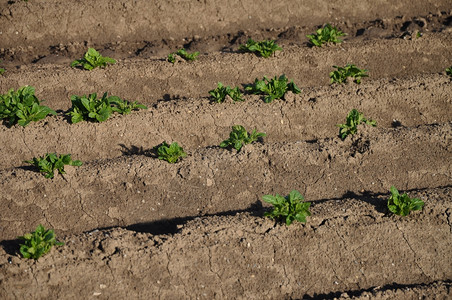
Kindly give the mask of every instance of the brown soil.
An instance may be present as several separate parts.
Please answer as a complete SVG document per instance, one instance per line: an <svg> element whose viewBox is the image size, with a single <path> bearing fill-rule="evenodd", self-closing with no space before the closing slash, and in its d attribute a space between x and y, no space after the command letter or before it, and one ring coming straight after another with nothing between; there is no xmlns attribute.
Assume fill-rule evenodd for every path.
<svg viewBox="0 0 452 300"><path fill-rule="evenodd" d="M85 0L70 4L54 0L32 0L0 3L0 66L7 70L0 78L0 93L26 85L35 86L37 97L59 114L25 126L0 126L0 204L0 299L299 299L450 299L452 284L452 80L443 70L452 65L452 5L450 1L398 1L388 6L387 1L308 1L295 5L289 1L270 1L264 5L249 0L221 2L217 1L96 1L96 6ZM103 123L73 123L63 114L71 107L70 96L106 92L148 105L148 109L122 116L116 115ZM244 102L211 103L208 92L219 83L241 87L265 76L271 77L285 74L303 90L299 95L290 94L269 104L259 96L246 94ZM294 223L290 227L262 216L269 207L261 198L268 193L286 195L295 188L311 203L311 215L305 224ZM20 258L17 236L33 231L38 224L55 229L58 239L66 243L36 261ZM66 167L67 174L47 179L23 162L47 152L68 153L85 163L80 167ZM403 218L389 213L386 203L391 185L426 202L423 209ZM238 152L218 147L236 123L268 135ZM342 44L318 48L309 47L306 36L328 21L348 34ZM359 84L330 85L328 75L333 66L349 63L368 70L370 76ZM89 46L118 60L117 64L91 71L69 68L70 61L80 58ZM377 122L378 127L360 126L357 134L342 141L338 136L338 126L353 107ZM236 51L250 37L257 40L274 39L284 50L267 59ZM165 141L178 141L189 155L174 165L157 159L151 148ZM197 61L171 64L165 60L168 53L182 47L201 53Z"/></svg>

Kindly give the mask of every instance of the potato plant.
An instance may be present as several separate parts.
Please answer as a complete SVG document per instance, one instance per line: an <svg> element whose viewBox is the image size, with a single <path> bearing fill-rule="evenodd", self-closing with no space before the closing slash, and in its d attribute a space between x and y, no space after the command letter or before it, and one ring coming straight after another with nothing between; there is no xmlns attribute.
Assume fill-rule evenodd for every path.
<svg viewBox="0 0 452 300"><path fill-rule="evenodd" d="M246 44L242 45L239 46L239 50L243 52L247 52L254 53L259 56L266 58L270 57L272 54L279 50L284 50L276 44L275 41L271 40L266 40L258 42L255 41L250 38L247 42Z"/></svg>
<svg viewBox="0 0 452 300"><path fill-rule="evenodd" d="M24 243L20 245L20 251L21 255L25 258L33 259L37 260L39 258L43 255L49 252L53 246L60 246L65 244L57 241L53 230L49 229L46 230L42 225L39 225L34 232L28 233L23 236L17 238L24 241Z"/></svg>
<svg viewBox="0 0 452 300"><path fill-rule="evenodd" d="M79 66L86 70L91 70L98 67L105 67L109 64L115 64L116 60L109 57L104 57L97 51L93 48L89 48L87 52L85 53L83 58L78 60L74 60L71 64L71 67L77 67Z"/></svg>
<svg viewBox="0 0 452 300"><path fill-rule="evenodd" d="M236 126L232 126L232 130L230 133L229 138L220 143L220 148L226 148L231 147L239 151L244 145L252 143L257 140L261 137L265 137L267 135L264 133L258 133L255 129L250 135L243 126L239 125L234 125Z"/></svg>
<svg viewBox="0 0 452 300"><path fill-rule="evenodd" d="M128 114L132 112L130 111L142 109L147 109L147 106L138 103L137 101L131 102L127 100L124 100L116 96L111 96L110 98L109 96L109 101L112 106L112 111L121 114Z"/></svg>
<svg viewBox="0 0 452 300"><path fill-rule="evenodd" d="M343 141L348 135L352 135L357 133L357 126L360 124L364 123L375 127L376 125L376 121L364 118L364 115L357 110L356 109L352 109L347 116L345 124L339 124L336 126L340 127L339 134L340 137Z"/></svg>
<svg viewBox="0 0 452 300"><path fill-rule="evenodd" d="M387 205L389 210L393 213L402 216L407 216L411 211L420 210L424 207L424 203L421 199L417 198L411 198L405 193L400 195L398 190L392 185L390 189L391 195L388 200Z"/></svg>
<svg viewBox="0 0 452 300"><path fill-rule="evenodd" d="M236 102L239 101L243 101L245 100L241 97L243 96L238 87L232 88L228 86L223 86L222 82L218 82L217 88L213 90L210 90L209 93L213 101L219 103L224 102L226 96L230 96L232 100Z"/></svg>
<svg viewBox="0 0 452 300"><path fill-rule="evenodd" d="M263 80L258 80L256 77L254 84L246 86L245 90L253 94L265 95L264 100L266 103L270 103L274 100L283 98L286 92L290 91L296 94L301 93L301 90L297 87L293 81L289 82L287 77L284 74L279 77L275 76L274 78L270 79L264 76Z"/></svg>
<svg viewBox="0 0 452 300"><path fill-rule="evenodd" d="M131 102L122 99L116 96L107 97L108 93L104 93L102 97L99 100L96 93L81 96L71 95L72 108L66 114L71 117L71 123L77 123L84 120L87 121L93 121L102 122L108 119L114 111L122 114L127 114L136 109L147 109L146 105L139 104L136 102Z"/></svg>
<svg viewBox="0 0 452 300"><path fill-rule="evenodd" d="M3 75L5 73L5 69L4 68L0 68L0 75ZM0 61L1 63L1 59Z"/></svg>
<svg viewBox="0 0 452 300"><path fill-rule="evenodd" d="M166 143L166 141L163 142L163 143L155 147L154 148L157 154L158 159L167 161L169 163L175 163L182 158L187 156L186 152L184 152L183 147L179 146L177 142L174 142L170 145Z"/></svg>
<svg viewBox="0 0 452 300"><path fill-rule="evenodd" d="M445 69L447 70L445 70L447 75L449 75L452 79L452 66L448 68Z"/></svg>
<svg viewBox="0 0 452 300"><path fill-rule="evenodd" d="M15 91L14 89L10 89L7 94L0 95L0 119L6 120L9 126L11 126L17 123L25 128L31 121L38 121L45 118L48 114L56 115L56 112L48 107L40 105L40 102L36 96L34 87L28 86L24 86Z"/></svg>
<svg viewBox="0 0 452 300"><path fill-rule="evenodd" d="M81 166L82 162L78 160L71 160L71 154L59 155L55 153L48 153L43 156L38 158L34 157L32 160L24 161L38 168L39 172L43 174L46 178L50 178L50 179L54 178L54 174L56 169L60 174L65 174L64 165L77 166Z"/></svg>
<svg viewBox="0 0 452 300"><path fill-rule="evenodd" d="M316 32L315 34L305 36L310 39L309 40L310 44L313 46L321 47L325 44L333 43L334 44L343 42L337 37L344 36L347 34L328 24L326 24L323 28L319 28Z"/></svg>
<svg viewBox="0 0 452 300"><path fill-rule="evenodd" d="M336 83L341 84L346 82L348 78L353 78L354 83L360 84L361 82L361 78L364 77L368 77L367 70L363 69L360 69L353 64L348 64L344 67L334 66L332 66L338 70L336 70L332 72L330 72L329 76L331 79L331 83Z"/></svg>
<svg viewBox="0 0 452 300"><path fill-rule="evenodd" d="M168 56L168 61L174 64L176 62L176 58L177 56L180 57L186 61L194 61L197 57L199 54L199 52L195 52L190 54L184 49L179 49L178 51L174 53L170 53Z"/></svg>
<svg viewBox="0 0 452 300"><path fill-rule="evenodd" d="M264 215L271 218L284 221L287 226L291 225L293 221L306 222L306 217L311 215L309 210L311 203L309 202L304 202L304 198L297 190L292 190L288 196L283 196L276 194L275 196L271 195L264 195L262 200L273 205L273 209L269 212L265 212Z"/></svg>

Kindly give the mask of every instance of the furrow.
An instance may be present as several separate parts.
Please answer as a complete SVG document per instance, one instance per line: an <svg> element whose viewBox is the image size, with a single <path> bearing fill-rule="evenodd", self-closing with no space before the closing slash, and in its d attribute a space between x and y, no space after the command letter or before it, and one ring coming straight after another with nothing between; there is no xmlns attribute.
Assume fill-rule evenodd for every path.
<svg viewBox="0 0 452 300"><path fill-rule="evenodd" d="M11 128L0 127L0 136L2 151L9 154L0 157L0 169L23 166L23 161L43 155L47 152L71 153L74 158L84 161L118 157L122 155L137 154L150 149L164 141L170 142L177 141L185 150L194 151L202 147L215 146L228 137L231 127L238 124L242 125L249 131L256 129L267 134L265 142L290 142L322 139L337 136L338 132L337 124L344 123L350 109L356 108L368 118L375 120L379 128L388 128L401 125L411 127L424 124L451 122L448 112L452 110L450 79L442 75L425 75L397 81L380 80L356 85L351 85L305 89L300 95L288 95L285 100L276 100L271 104L264 103L259 96L246 96L246 101L242 103L211 103L205 98L164 102L160 102L145 111L133 112L129 115L113 117L105 122L97 123L84 122L72 124L60 117L51 117L23 128L17 125ZM16 142L23 139L26 147Z"/></svg>
<svg viewBox="0 0 452 300"><path fill-rule="evenodd" d="M11 238L33 228L37 220L45 221L44 216L59 230L74 232L90 230L94 227L123 226L137 223L217 213L234 210L246 210L261 205L262 195L273 193L285 194L295 188L312 201L342 197L348 194L361 195L365 198L377 193L387 193L392 185L402 190L449 186L451 182L452 159L450 153L450 141L445 138L451 135L452 123L407 128L385 129L363 128L362 133L342 141L338 138L321 140L313 142L268 143L247 145L239 152L213 147L191 152L179 163L171 164L146 155L127 156L111 160L92 161L80 167L67 167L69 183L58 175L51 181L31 170L19 168L0 171L2 193L1 200L6 209L0 212L2 236ZM12 217L25 210L34 215L33 219ZM34 204L30 205L28 199L34 199ZM84 204L84 210L80 211L80 203ZM83 211L89 211L91 215L85 215ZM92 224L93 218L98 224ZM402 167L406 172L399 172Z"/></svg>

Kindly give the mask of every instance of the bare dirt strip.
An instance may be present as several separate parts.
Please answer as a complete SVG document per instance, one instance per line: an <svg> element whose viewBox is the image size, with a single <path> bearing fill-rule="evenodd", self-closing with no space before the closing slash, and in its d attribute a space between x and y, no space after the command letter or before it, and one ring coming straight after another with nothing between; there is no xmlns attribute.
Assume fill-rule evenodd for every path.
<svg viewBox="0 0 452 300"><path fill-rule="evenodd" d="M444 71L452 65L452 5L450 1L347 1L263 1L175 1L78 1L70 3L53 0L8 1L0 4L0 67L7 70L0 78L0 93L26 85L35 86L37 97L59 114L25 126L0 126L0 299L407 299L449 299L452 294L452 79ZM148 105L148 109L122 116L116 115L102 123L83 122L73 125L65 114L71 105L70 96L104 92ZM242 89L256 78L284 75L295 82L303 92L266 104L260 96L244 94L244 102L213 103L208 94L219 82ZM306 222L287 226L262 216L271 207L261 199L266 194L286 195L295 188L311 203L311 215ZM59 240L65 243L36 261L20 257L18 236L34 230L38 224L54 229ZM67 153L84 162L81 167L66 167L67 173L48 180L23 161L48 152ZM392 215L386 207L392 185L425 202L424 208L405 217ZM238 152L218 147L236 123L268 135ZM324 23L332 23L348 34L342 44L312 49L305 38ZM330 85L328 74L334 66L352 63L370 72L361 84ZM89 71L68 67L91 46L119 61L114 65ZM359 126L358 134L341 141L338 126L353 107L377 122L377 127ZM248 39L273 39L285 49L266 59L236 51ZM177 141L189 155L174 165L157 159L151 148L163 142ZM165 56L180 48L202 52L195 62L170 64Z"/></svg>

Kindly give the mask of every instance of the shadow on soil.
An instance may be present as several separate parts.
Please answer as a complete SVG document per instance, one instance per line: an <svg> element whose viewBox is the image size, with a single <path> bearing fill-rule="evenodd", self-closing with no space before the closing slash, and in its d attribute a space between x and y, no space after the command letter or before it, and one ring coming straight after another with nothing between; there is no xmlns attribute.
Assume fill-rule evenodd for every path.
<svg viewBox="0 0 452 300"><path fill-rule="evenodd" d="M436 283L439 283L439 281L435 281L430 283L412 284L402 284L394 283L385 285L381 287L375 288L377 287L372 287L367 289L348 291L337 292L333 292L326 294L315 294L312 296L306 295L300 299L306 300L335 299L340 298L344 294L348 294L344 297L359 297L366 293L372 293L388 291L394 291L398 289L405 290L412 289L418 287L427 287ZM449 289L452 288L452 281L450 280L442 281Z"/></svg>
<svg viewBox="0 0 452 300"><path fill-rule="evenodd" d="M12 240L4 240L0 242L0 245L8 255L15 256L19 254L20 243L22 242L22 241L18 239L14 239Z"/></svg>
<svg viewBox="0 0 452 300"><path fill-rule="evenodd" d="M241 210L235 210L229 211L213 214L207 214L192 216L183 217L170 219L166 219L152 222L139 223L124 227L125 229L144 233L149 233L155 235L171 235L177 233L184 224L199 217L227 216L234 216L239 213L248 213L252 216L258 216L262 217L264 210L261 201L257 201L250 205L247 209Z"/></svg>

